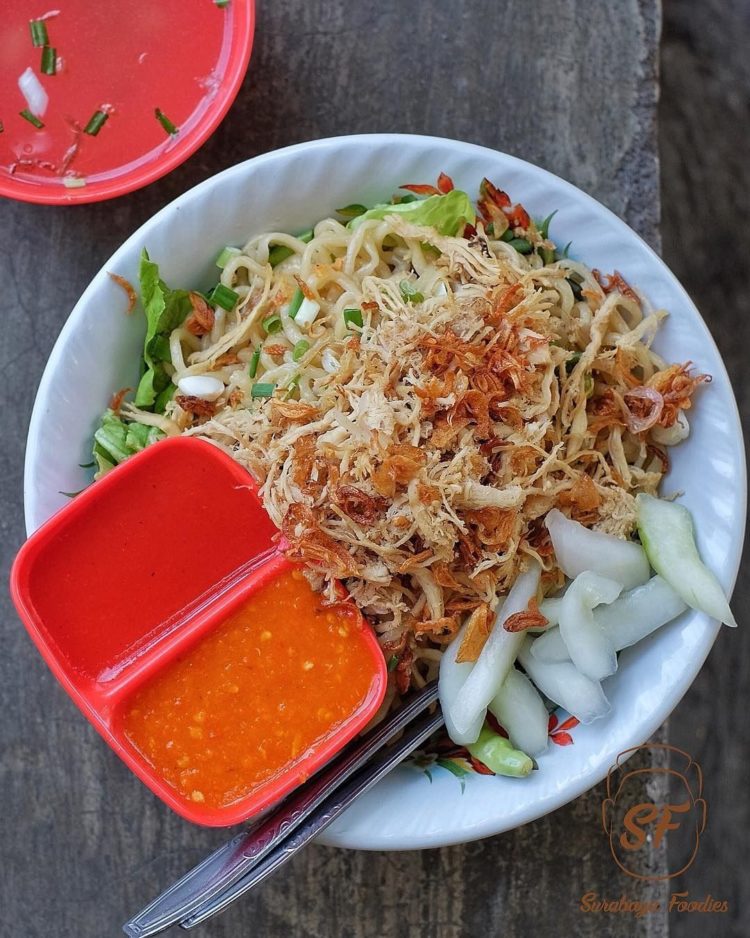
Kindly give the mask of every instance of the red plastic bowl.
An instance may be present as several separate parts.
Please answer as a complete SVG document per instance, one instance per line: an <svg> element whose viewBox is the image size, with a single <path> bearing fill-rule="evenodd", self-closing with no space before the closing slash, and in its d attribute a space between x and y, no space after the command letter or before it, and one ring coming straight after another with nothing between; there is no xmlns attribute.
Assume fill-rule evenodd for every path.
<svg viewBox="0 0 750 938"><path fill-rule="evenodd" d="M357 610L352 640L361 643L373 666L369 694L350 715L315 742L299 759L232 804L215 809L187 800L154 769L127 737L122 726L124 710L138 688L229 617L251 595L291 567L248 473L228 456L204 441L180 437L157 443L122 464L78 496L33 534L18 554L11 575L11 593L19 614L49 667L91 723L134 773L160 798L185 819L208 826L228 826L250 818L274 804L321 767L368 723L383 700L387 682L386 662L373 631Z"/></svg>
<svg viewBox="0 0 750 938"><path fill-rule="evenodd" d="M230 0L226 6L217 6L214 0L160 0L156 3L134 5L117 0L101 0L96 5L83 0L65 0L35 7L26 0L11 0L3 5L0 40L0 195L23 201L48 204L90 203L126 194L160 178L187 159L215 130L236 97L249 63L255 24L255 0ZM16 83L26 68L31 68L50 97L42 129L36 129L19 115L27 104ZM51 7L59 11L45 20L50 46L55 49L59 68L54 76L41 73L41 49L33 45L28 21ZM79 132L100 107L112 105L112 113L95 136ZM154 115L158 107L181 130L171 137ZM68 189L62 182L63 175L86 177L85 187ZM66 154L77 139L78 151L64 172ZM19 161L41 161L32 166Z"/></svg>

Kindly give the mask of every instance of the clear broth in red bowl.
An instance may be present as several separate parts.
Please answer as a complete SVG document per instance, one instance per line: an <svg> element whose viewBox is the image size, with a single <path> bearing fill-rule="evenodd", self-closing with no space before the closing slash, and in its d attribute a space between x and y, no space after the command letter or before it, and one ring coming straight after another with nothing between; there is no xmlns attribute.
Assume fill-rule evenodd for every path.
<svg viewBox="0 0 750 938"><path fill-rule="evenodd" d="M241 81L249 57L254 6L250 0L230 0L224 7L211 0L123 0L103 0L94 4L76 0L61 0L56 4L31 4L26 0L13 0L3 8L0 39L0 193L33 201L90 201L127 191L158 177L188 156L208 136L228 108ZM30 67L50 99L39 128L19 115L28 107L17 80ZM33 44L29 21L42 19L56 71L52 76L42 71L43 48ZM97 111L107 116L95 135L84 130Z"/></svg>

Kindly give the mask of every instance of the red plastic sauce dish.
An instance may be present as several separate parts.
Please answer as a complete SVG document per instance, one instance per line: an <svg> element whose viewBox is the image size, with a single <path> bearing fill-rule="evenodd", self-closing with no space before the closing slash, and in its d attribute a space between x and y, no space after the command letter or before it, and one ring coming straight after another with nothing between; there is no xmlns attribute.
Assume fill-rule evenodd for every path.
<svg viewBox="0 0 750 938"><path fill-rule="evenodd" d="M369 722L382 702L387 682L385 661L373 631L350 600L329 607L310 588L300 570L286 559L276 529L264 511L251 476L212 444L190 438L163 440L126 461L78 496L37 531L20 550L11 573L11 595L29 633L54 674L105 740L153 792L185 819L208 826L226 826L246 820L274 804L321 767Z"/></svg>
<svg viewBox="0 0 750 938"><path fill-rule="evenodd" d="M156 3L142 2L63 0L47 5L21 0L5 0L0 29L0 194L20 200L51 204L93 202L128 193L161 177L186 159L210 136L226 113L240 88L250 58L255 20L254 0L160 0Z"/></svg>

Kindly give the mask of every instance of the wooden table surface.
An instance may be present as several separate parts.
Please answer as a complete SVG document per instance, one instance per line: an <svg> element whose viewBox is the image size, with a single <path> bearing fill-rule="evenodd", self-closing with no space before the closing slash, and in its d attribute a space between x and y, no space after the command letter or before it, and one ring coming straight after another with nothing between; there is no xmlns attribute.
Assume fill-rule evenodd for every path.
<svg viewBox="0 0 750 938"><path fill-rule="evenodd" d="M22 458L29 413L45 360L63 322L88 281L116 247L158 208L196 183L235 162L293 142L344 133L387 131L426 133L473 141L521 156L561 175L602 200L658 248L659 197L655 118L660 10L656 0L536 0L447 0L365 3L358 0L291 0L260 3L255 49L249 74L231 112L209 143L165 180L111 203L73 208L48 208L4 201L0 206L0 268L5 322L0 357L0 522L4 576L22 537ZM49 675L3 595L0 667L2 803L0 849L0 933L28 938L97 938L118 933L120 923L227 835L191 827L155 800L106 747ZM599 788L546 818L486 842L422 852L367 854L313 846L264 888L203 929L212 938L254 934L263 938L365 936L462 938L477 935L661 936L667 933L666 915L597 917L579 912L580 895L589 890L615 898L631 886L613 864L599 821L602 792ZM645 885L636 892L640 899L664 897L667 887ZM644 860L651 872L665 868L663 847Z"/></svg>

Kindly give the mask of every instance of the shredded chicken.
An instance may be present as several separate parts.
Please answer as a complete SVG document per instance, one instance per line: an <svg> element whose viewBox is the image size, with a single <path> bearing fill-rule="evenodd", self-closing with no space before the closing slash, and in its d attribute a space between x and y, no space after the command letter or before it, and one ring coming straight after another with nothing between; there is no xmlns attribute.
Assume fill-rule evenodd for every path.
<svg viewBox="0 0 750 938"><path fill-rule="evenodd" d="M649 347L663 312L645 310L640 298L619 273L607 278L568 258L544 262L549 245L522 207L487 182L482 189L477 223L452 238L393 215L349 228L330 218L319 223L309 245L285 235L256 236L222 271L222 282L241 296L234 312L214 311L195 293L188 323L172 335L173 382L187 374L214 374L224 381L225 393L214 403L177 395L162 420L219 445L247 468L258 481L265 508L288 542L289 556L305 564L311 580L333 600L339 579L378 631L399 693L436 675L440 650L470 615L460 660L475 660L489 631L498 599L532 556L543 565L543 589L552 591L562 582L543 519L553 506L589 526L626 538L634 532L634 494L655 492L666 467L666 456L650 437L651 426L670 428L706 376L691 376L688 365L667 365ZM288 314L288 302L297 287L320 312L304 326ZM505 627L520 630L546 624L534 603ZM294 248L288 259L271 269L267 251L277 237ZM277 314L282 326L264 346L263 320ZM536 251L523 256L502 235L527 238ZM253 381L276 386L271 400L251 396ZM362 316L361 328L342 314L354 307ZM252 380L247 364L257 356Z"/></svg>

